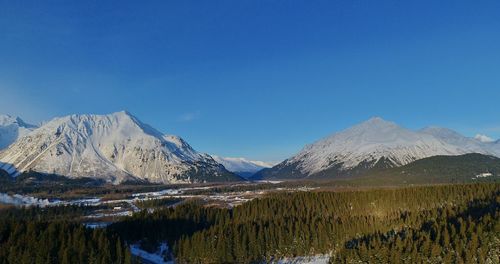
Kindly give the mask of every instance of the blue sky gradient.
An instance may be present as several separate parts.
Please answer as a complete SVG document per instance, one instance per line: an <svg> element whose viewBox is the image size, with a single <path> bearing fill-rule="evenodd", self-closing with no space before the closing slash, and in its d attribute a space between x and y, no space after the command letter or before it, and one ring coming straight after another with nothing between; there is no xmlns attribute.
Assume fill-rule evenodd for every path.
<svg viewBox="0 0 500 264"><path fill-rule="evenodd" d="M72 113L107 113L126 110L163 132L183 136L196 150L226 156L238 156L267 161L279 161L298 151L303 145L374 116L380 116L409 128L438 125L452 128L468 136L480 133L500 139L500 5L500 1L241 1L131 1L0 1L0 112L17 115L32 123Z"/></svg>

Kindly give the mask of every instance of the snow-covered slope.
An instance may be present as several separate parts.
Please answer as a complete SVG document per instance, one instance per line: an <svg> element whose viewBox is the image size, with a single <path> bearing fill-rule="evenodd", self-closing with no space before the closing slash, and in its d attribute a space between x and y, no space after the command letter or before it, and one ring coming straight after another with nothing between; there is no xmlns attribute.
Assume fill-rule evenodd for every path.
<svg viewBox="0 0 500 264"><path fill-rule="evenodd" d="M491 143L495 141L491 138L485 135L481 134L476 134L474 138L474 139L484 143Z"/></svg>
<svg viewBox="0 0 500 264"><path fill-rule="evenodd" d="M428 127L420 130L420 132L432 135L442 141L452 145L460 147L460 148L464 149L469 153L493 154L487 150L489 144L474 138L465 137L457 132L447 128L435 127Z"/></svg>
<svg viewBox="0 0 500 264"><path fill-rule="evenodd" d="M16 176L21 172L31 170L43 173L54 174L70 177L92 177L114 182L120 182L130 179L140 179L152 182L169 183L178 183L233 180L238 178L225 169L208 155L199 153L194 150L183 140L176 136L166 136L126 112L119 112L108 115L73 115L54 119L27 135L21 138L0 154L1 168Z"/></svg>
<svg viewBox="0 0 500 264"><path fill-rule="evenodd" d="M496 141L491 143L491 149L495 152L496 156L500 157L500 140L498 140Z"/></svg>
<svg viewBox="0 0 500 264"><path fill-rule="evenodd" d="M23 120L18 117L13 117L9 115L0 115L0 151L6 148L16 141L19 138L26 135L30 132L36 128L36 126L29 124L25 123Z"/></svg>
<svg viewBox="0 0 500 264"><path fill-rule="evenodd" d="M498 144L492 139L484 135L477 135L473 138L463 136L457 132L447 128L435 127L428 127L419 131L425 133L432 135L441 140L445 142L459 147L465 149L469 153L477 153L496 156L500 157L500 145Z"/></svg>
<svg viewBox="0 0 500 264"><path fill-rule="evenodd" d="M419 159L439 155L459 155L469 153L496 154L489 147L476 140L466 138L451 130L438 128L429 128L419 131L412 131L377 117L335 134L307 146L296 155L272 168L261 172L257 176L265 178L290 178L344 176L356 174L374 167L394 167L404 165Z"/></svg>
<svg viewBox="0 0 500 264"><path fill-rule="evenodd" d="M244 158L221 157L214 155L212 155L215 161L223 165L226 169L243 177L247 178L251 176L257 172L263 169L272 167L272 164L260 161L256 161L248 160Z"/></svg>

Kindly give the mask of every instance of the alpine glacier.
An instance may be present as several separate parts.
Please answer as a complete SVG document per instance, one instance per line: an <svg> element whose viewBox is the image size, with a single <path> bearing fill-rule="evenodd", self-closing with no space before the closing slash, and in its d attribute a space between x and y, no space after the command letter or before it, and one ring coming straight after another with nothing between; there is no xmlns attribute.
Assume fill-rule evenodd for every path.
<svg viewBox="0 0 500 264"><path fill-rule="evenodd" d="M8 115L0 115L0 150L7 148L9 146L19 138L24 136L36 128L36 126L29 124L25 123L21 118Z"/></svg>
<svg viewBox="0 0 500 264"><path fill-rule="evenodd" d="M142 180L159 183L186 183L212 181L236 180L240 178L229 172L209 155L197 152L182 139L176 136L163 134L148 125L143 123L126 111L105 115L72 115L54 119L21 138L0 154L0 167L15 177L24 171L33 171L49 174L55 174L73 178L82 177L91 177L117 183L129 180Z"/></svg>
<svg viewBox="0 0 500 264"><path fill-rule="evenodd" d="M460 155L468 153L477 153L500 156L499 144L482 142L476 139L465 137L449 129L431 127L418 131L414 131L401 127L394 123L376 117L340 132L327 137L303 148L299 153L270 169L265 169L255 175L256 178L293 178L316 177L339 177L355 175L374 167L395 167L405 165L416 160L437 155Z"/></svg>

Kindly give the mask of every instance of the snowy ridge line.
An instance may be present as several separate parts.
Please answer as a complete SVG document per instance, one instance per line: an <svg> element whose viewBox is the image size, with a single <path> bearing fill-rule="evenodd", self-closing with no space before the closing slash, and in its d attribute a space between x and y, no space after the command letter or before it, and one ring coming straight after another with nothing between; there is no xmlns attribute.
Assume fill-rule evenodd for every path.
<svg viewBox="0 0 500 264"><path fill-rule="evenodd" d="M254 173L264 168L269 168L273 166L272 164L261 161L256 161L250 160L243 158L221 157L216 155L211 155L214 159L216 161L224 166L228 170L232 172L243 172Z"/></svg>
<svg viewBox="0 0 500 264"><path fill-rule="evenodd" d="M6 148L20 138L28 134L32 131L37 128L37 126L26 123L21 118L8 115L4 115L0 114L0 151Z"/></svg>
<svg viewBox="0 0 500 264"><path fill-rule="evenodd" d="M334 167L345 171L355 168L361 164L372 167L380 161L388 162L387 166L395 167L404 165L423 158L441 155L461 155L471 153L478 153L500 157L500 141L494 142L465 137L450 129L435 127L429 127L418 131L414 131L401 127L394 123L376 117L362 123L329 136L305 147L297 154L272 168L270 173L280 173L281 168L297 170L305 177L316 174Z"/></svg>
<svg viewBox="0 0 500 264"><path fill-rule="evenodd" d="M31 170L41 173L66 176L71 178L92 177L114 183L120 183L127 180L143 180L156 183L181 183L204 182L208 176L209 180L216 181L219 177L221 182L229 177L238 178L226 170L210 156L196 151L180 137L170 135L166 135L143 123L126 111L105 115L72 115L54 119L17 140L0 154L1 168L8 169L6 164L12 164L16 171L10 170L11 176L17 176L23 172Z"/></svg>

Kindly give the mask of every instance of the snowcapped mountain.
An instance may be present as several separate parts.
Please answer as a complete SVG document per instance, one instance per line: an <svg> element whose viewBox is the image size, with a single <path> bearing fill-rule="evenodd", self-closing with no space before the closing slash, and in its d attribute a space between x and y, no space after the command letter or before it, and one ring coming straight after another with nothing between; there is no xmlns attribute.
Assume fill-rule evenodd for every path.
<svg viewBox="0 0 500 264"><path fill-rule="evenodd" d="M243 158L220 157L215 155L212 155L215 161L221 164L228 170L241 176L245 178L249 178L257 172L263 169L272 167L272 164L260 161L254 161Z"/></svg>
<svg viewBox="0 0 500 264"><path fill-rule="evenodd" d="M490 143L496 141L491 138L485 135L479 134L475 134L477 135L473 138L481 142L486 143Z"/></svg>
<svg viewBox="0 0 500 264"><path fill-rule="evenodd" d="M18 117L13 117L9 115L0 115L0 150L7 148L9 146L19 138L26 135L30 132L36 128L36 126L29 124L25 123L23 120Z"/></svg>
<svg viewBox="0 0 500 264"><path fill-rule="evenodd" d="M473 138L463 136L457 132L447 128L433 127L428 127L419 131L425 133L432 135L445 142L449 144L455 145L467 150L467 153L477 153L496 156L500 158L500 144L497 143L500 141L496 141L484 135L477 135Z"/></svg>
<svg viewBox="0 0 500 264"><path fill-rule="evenodd" d="M452 145L458 146L463 149L464 149L469 153L492 154L494 154L487 150L487 146L486 142L473 138L466 137L462 135L457 132L447 128L435 127L428 127L420 130L420 132L432 135L442 141Z"/></svg>
<svg viewBox="0 0 500 264"><path fill-rule="evenodd" d="M316 177L340 177L360 174L372 168L398 167L420 159L440 155L460 155L468 153L478 153L492 155L500 155L494 149L493 144L489 144L465 137L451 130L442 128L427 128L420 131L412 131L377 117L327 137L307 146L296 155L270 169L266 169L256 174L256 177L265 178L293 178Z"/></svg>
<svg viewBox="0 0 500 264"><path fill-rule="evenodd" d="M54 119L21 138L0 154L0 167L15 176L24 171L33 171L50 174L56 174L73 178L82 177L92 177L116 183L128 180L138 179L160 183L181 183L234 180L240 178L229 172L209 155L196 152L180 137L163 134L126 112L119 112L107 115L72 115Z"/></svg>

